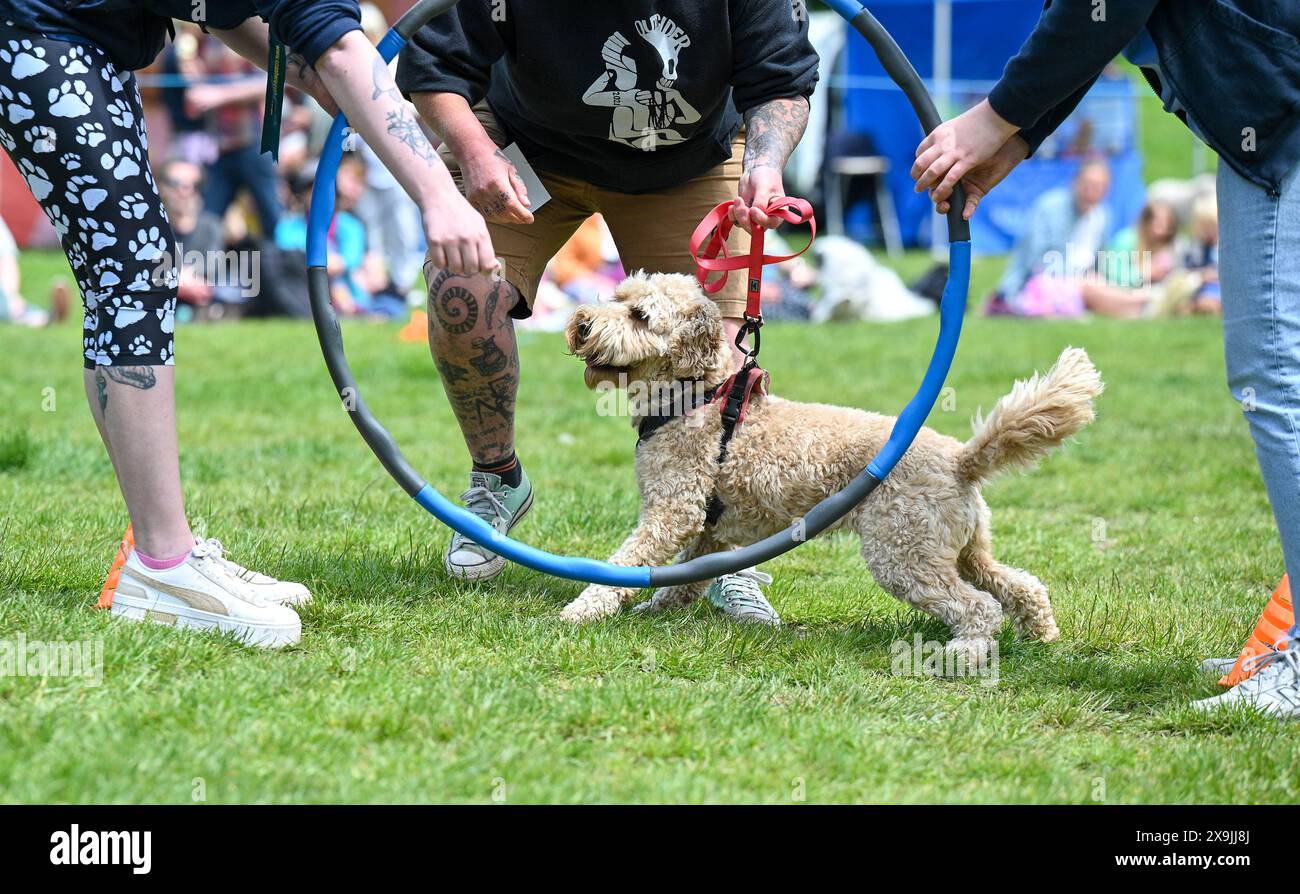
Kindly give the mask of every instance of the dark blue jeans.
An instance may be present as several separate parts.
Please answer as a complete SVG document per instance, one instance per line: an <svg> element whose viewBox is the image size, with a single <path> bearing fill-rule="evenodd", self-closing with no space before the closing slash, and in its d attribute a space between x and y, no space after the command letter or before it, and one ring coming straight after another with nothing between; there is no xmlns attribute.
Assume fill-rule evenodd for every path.
<svg viewBox="0 0 1300 894"><path fill-rule="evenodd" d="M254 201L264 236L272 237L282 209L277 186L277 174L270 155L260 154L258 145L249 145L222 153L207 169L204 201L206 209L219 216L223 215L235 198L241 187L247 187Z"/></svg>

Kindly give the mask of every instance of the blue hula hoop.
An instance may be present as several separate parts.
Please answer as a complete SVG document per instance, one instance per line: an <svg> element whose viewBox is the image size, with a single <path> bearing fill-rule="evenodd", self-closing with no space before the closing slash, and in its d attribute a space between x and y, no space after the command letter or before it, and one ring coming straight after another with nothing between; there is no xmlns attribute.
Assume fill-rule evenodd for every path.
<svg viewBox="0 0 1300 894"><path fill-rule="evenodd" d="M678 585L712 578L753 566L786 552L816 536L860 503L885 479L910 446L938 398L955 355L964 316L969 283L971 250L968 225L960 216L964 201L959 191L953 198L948 216L950 274L940 302L940 326L936 346L918 390L900 414L885 445L864 470L843 489L818 503L796 525L746 547L708 555L670 566L621 566L594 559L556 555L505 536L481 519L445 498L412 469L392 438L367 407L346 360L339 325L331 307L327 271L327 233L334 211L336 173L341 159L346 120L341 112L334 120L318 164L308 219L307 257L309 292L315 326L329 373L358 431L387 471L415 501L444 524L505 558L546 574L604 585L640 588ZM942 121L919 76L894 41L874 17L855 0L828 0L829 5L869 42L889 75L903 89L927 134ZM422 0L403 16L376 47L385 62L394 58L413 34L429 20L453 7L457 0Z"/></svg>

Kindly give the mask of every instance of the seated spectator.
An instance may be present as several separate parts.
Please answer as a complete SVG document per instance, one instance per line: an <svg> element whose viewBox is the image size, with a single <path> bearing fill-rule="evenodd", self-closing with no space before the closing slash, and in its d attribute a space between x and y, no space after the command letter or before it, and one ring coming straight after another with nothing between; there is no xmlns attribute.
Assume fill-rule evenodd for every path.
<svg viewBox="0 0 1300 894"><path fill-rule="evenodd" d="M1104 254L1100 272L1108 284L1136 289L1161 282L1175 266L1174 244L1178 234L1178 221L1172 206L1162 202L1148 201L1143 208L1136 223L1117 234Z"/></svg>
<svg viewBox="0 0 1300 894"><path fill-rule="evenodd" d="M533 313L529 319L518 321L517 326L538 331L562 331L577 305L607 300L625 275L603 215L594 213L584 221L552 258L546 268L534 298Z"/></svg>
<svg viewBox="0 0 1300 894"><path fill-rule="evenodd" d="M0 218L0 323L7 322L34 327L60 322L67 317L70 301L70 293L66 283L55 283L51 291L51 311L29 304L21 293L21 281L16 242L4 221Z"/></svg>
<svg viewBox="0 0 1300 894"><path fill-rule="evenodd" d="M547 270L549 278L578 304L595 302L602 296L608 297L622 280L624 273L620 264L609 264L606 260L606 246L610 237L602 215L594 214L586 220L553 257Z"/></svg>
<svg viewBox="0 0 1300 894"><path fill-rule="evenodd" d="M1216 197L1214 193L1206 193L1197 199L1193 205L1191 216L1191 244L1183 259L1183 267L1199 277L1200 282L1192 297L1191 312L1218 314L1222 312L1218 274L1219 232Z"/></svg>
<svg viewBox="0 0 1300 894"><path fill-rule="evenodd" d="M225 249L220 218L204 209L201 192L202 172L196 164L181 158L173 158L162 165L158 172L159 192L176 237L176 259L179 272L178 301L197 308L209 306L214 300L214 284L208 280L206 260Z"/></svg>
<svg viewBox="0 0 1300 894"><path fill-rule="evenodd" d="M1152 314L1156 316L1183 316L1203 313L1216 314L1221 312L1217 271L1218 251L1217 243L1218 235L1217 206L1214 193L1199 196L1193 203L1191 213L1191 241L1183 250L1179 266L1158 286L1153 295Z"/></svg>
<svg viewBox="0 0 1300 894"><path fill-rule="evenodd" d="M307 216L315 170L311 165L287 182L288 202L277 224L274 235L276 245L281 251L305 254L307 242ZM359 312L347 280L348 265L340 248L340 242L349 247L357 242L352 233L361 226L350 215L337 213L327 233L327 271L330 277L331 298L335 311L343 316Z"/></svg>
<svg viewBox="0 0 1300 894"><path fill-rule="evenodd" d="M336 212L327 234L327 270L330 276L331 299L336 312L343 315L366 315L386 317L406 316L405 301L394 292L381 259L367 254L365 228L352 212L365 188L364 164L354 156L346 156L340 164L336 179ZM282 251L305 252L307 239L307 216L315 170L309 167L289 183L290 203L275 229L275 244Z"/></svg>
<svg viewBox="0 0 1300 894"><path fill-rule="evenodd" d="M1111 317L1140 317L1149 299L1144 291L1111 285L1095 277L1096 262L1108 228L1108 213L1103 203L1110 186L1110 171L1104 161L1094 160L1082 164L1071 186L1051 190L1041 195L1031 208L1027 225L1013 248L1002 282L990 302L988 312L1040 317L1076 317L1088 310Z"/></svg>
<svg viewBox="0 0 1300 894"><path fill-rule="evenodd" d="M385 257L370 249L370 233L357 212L368 191L367 166L361 155L349 154L341 160L336 181L336 226L341 219L344 225L339 234L339 248L346 266L346 279L354 303L360 313L389 318L404 318L408 313L403 291L394 286Z"/></svg>

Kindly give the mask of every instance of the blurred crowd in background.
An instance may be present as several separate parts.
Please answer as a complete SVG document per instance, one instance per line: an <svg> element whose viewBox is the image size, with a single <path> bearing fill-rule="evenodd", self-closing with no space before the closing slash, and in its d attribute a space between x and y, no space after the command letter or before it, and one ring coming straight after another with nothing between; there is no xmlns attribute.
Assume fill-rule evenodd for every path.
<svg viewBox="0 0 1300 894"><path fill-rule="evenodd" d="M142 77L160 120L149 122L160 193L175 231L180 269L179 318L186 322L272 316L309 317L305 267L307 217L317 161L331 121L313 101L292 93L286 97L278 164L260 150L265 75L194 25L180 23L159 64ZM1044 188L1026 207L1000 282L992 294L971 296L988 314L1071 317L1090 313L1129 318L1218 312L1217 221L1212 176L1151 184L1136 220L1113 220L1106 199L1113 186L1105 123L1132 110L1094 110L1071 143L1052 150L1081 160L1071 183ZM424 304L424 239L417 208L367 146L345 153L336 181L336 212L328 237L332 298L337 314L359 318L404 319ZM845 236L843 222L831 221L830 235L818 237L810 253L780 266L764 280L764 314L773 319L822 321L850 319L895 320L935 312L946 273L941 261L915 282L905 283L894 270L876 260L860 235ZM560 330L577 305L609 296L624 273L608 231L598 215L590 218L552 260L525 327ZM42 307L24 299L14 238L0 220L0 319L37 326L66 317L73 298L66 282L55 281ZM211 258L234 252L257 258L257 287L212 275ZM389 27L379 7L363 2L363 28L376 43ZM813 117L827 132L813 143L824 154L838 143L829 121ZM769 250L777 250L782 236L798 244L803 234L770 235Z"/></svg>

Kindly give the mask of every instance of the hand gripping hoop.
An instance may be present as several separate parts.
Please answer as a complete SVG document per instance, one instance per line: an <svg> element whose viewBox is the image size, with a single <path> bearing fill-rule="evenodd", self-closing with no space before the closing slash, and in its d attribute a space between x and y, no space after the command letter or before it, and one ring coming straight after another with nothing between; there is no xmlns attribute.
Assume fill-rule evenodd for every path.
<svg viewBox="0 0 1300 894"><path fill-rule="evenodd" d="M789 528L741 549L706 555L672 566L620 566L590 558L558 556L504 536L482 520L445 498L413 470L392 438L367 407L348 364L337 319L331 308L327 270L327 232L334 213L335 182L347 120L340 112L332 125L319 162L308 219L307 257L309 294L316 331L330 376L360 434L390 475L422 506L443 523L510 560L550 575L612 586L643 588L676 585L704 580L750 567L786 552L825 530L869 495L889 473L912 442L938 398L957 347L965 309L970 269L969 227L960 215L965 202L958 186L948 216L950 273L940 304L940 329L936 346L918 390L900 414L884 447L866 468L841 491L823 500ZM828 4L869 42L889 75L903 89L927 134L942 121L921 80L891 36L857 0L828 0ZM456 0L420 0L377 45L381 56L390 61L422 25L455 5Z"/></svg>

